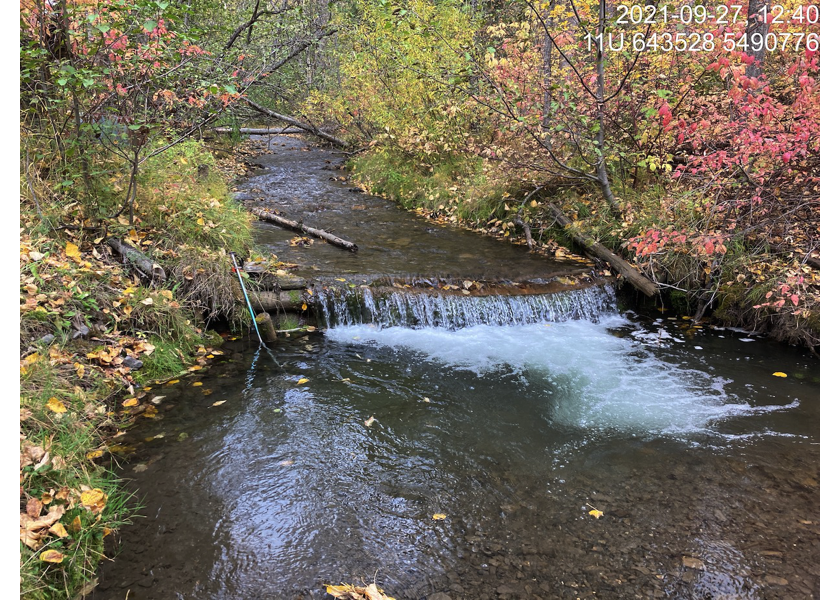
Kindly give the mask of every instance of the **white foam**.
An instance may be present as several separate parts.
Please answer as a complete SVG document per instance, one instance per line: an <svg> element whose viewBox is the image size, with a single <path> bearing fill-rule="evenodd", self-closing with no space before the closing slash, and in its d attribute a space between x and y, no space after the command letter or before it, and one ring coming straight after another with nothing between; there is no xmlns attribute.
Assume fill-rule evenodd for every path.
<svg viewBox="0 0 840 600"><path fill-rule="evenodd" d="M724 419L788 408L793 406L752 407L749 402L726 392L727 380L667 361L632 339L612 335L610 328L629 325L621 316L605 316L598 324L584 320L502 327L482 325L456 330L430 327L418 329L399 327L381 328L368 325L345 326L326 331L329 338L346 343L371 343L385 347L409 349L450 367L488 374L502 365L517 370L525 377L539 377L550 382L555 391L551 417L559 425L605 431L616 430L645 435L683 435L701 432L712 433L713 424Z"/></svg>

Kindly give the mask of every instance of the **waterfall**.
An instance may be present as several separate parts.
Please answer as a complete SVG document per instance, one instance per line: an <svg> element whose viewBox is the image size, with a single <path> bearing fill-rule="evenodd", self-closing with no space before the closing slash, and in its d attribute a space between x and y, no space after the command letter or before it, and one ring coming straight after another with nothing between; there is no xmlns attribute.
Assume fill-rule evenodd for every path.
<svg viewBox="0 0 840 600"><path fill-rule="evenodd" d="M357 288L325 289L318 291L315 298L320 310L322 324L331 327L371 323L384 327L398 326L417 327L440 327L450 329L459 329L476 325L522 325L540 322L558 322L575 319L583 319L596 322L602 314L614 314L617 310L614 289L610 286L595 285L585 288L545 294L476 296L450 293L431 292L362 286Z"/></svg>

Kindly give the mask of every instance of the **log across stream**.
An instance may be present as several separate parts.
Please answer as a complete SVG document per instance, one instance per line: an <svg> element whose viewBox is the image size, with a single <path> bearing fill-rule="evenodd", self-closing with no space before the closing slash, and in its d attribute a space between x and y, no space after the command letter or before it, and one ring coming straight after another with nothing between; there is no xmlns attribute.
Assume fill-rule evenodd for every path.
<svg viewBox="0 0 840 600"><path fill-rule="evenodd" d="M261 242L288 261L302 264L296 275L318 285L311 291L330 313L319 332L300 331L260 349L247 335L228 342L211 366L150 390L159 412L120 437L119 462L129 490L143 499L142 518L120 530L121 553L104 563L92 599L325 598L325 584L374 582L400 600L627 598L817 599L820 594L820 419L818 362L801 351L771 343L752 333L693 324L676 314L637 315L620 310L610 285L571 286L546 293L489 294L487 282L505 281L522 293L555 284L586 265L546 261L503 245L463 232L435 228L380 201L348 190L328 167L334 156L288 139L274 141L275 155L260 158L268 168L242 186L250 201L289 213L359 244L355 254L318 241L307 247L288 245L297 234L256 222Z"/></svg>

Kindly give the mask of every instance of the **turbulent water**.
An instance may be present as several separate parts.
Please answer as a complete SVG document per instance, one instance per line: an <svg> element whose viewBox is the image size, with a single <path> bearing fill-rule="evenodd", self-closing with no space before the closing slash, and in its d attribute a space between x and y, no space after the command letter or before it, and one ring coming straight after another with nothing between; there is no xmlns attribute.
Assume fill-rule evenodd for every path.
<svg viewBox="0 0 840 600"><path fill-rule="evenodd" d="M593 286L568 292L517 296L509 295L493 295L478 297L418 291L380 291L366 287L349 294L323 290L316 292L323 322L331 327L369 322L381 326L441 327L451 329L480 325L520 325L545 321L552 322L573 319L595 320L605 311L614 307L615 297L611 287Z"/></svg>
<svg viewBox="0 0 840 600"><path fill-rule="evenodd" d="M129 454L121 463L128 487L143 501L142 519L120 531L121 554L103 565L93 599L326 598L324 584L375 582L399 600L574 599L578 598L779 599L819 598L819 363L802 353L747 333L694 324L678 315L647 317L618 311L613 290L606 286L539 295L453 293L374 285L372 277L354 279L353 287L321 286L317 291L323 332L296 333L265 349L244 338L228 342L212 368L180 376L180 382L147 391L160 411L119 439ZM358 272L381 273L382 262L372 259L368 266L342 255ZM541 265L527 258L530 275L551 274L556 264ZM514 251L503 260L512 274L521 255ZM460 277L473 276L468 258L459 263ZM391 257L399 265L403 245Z"/></svg>

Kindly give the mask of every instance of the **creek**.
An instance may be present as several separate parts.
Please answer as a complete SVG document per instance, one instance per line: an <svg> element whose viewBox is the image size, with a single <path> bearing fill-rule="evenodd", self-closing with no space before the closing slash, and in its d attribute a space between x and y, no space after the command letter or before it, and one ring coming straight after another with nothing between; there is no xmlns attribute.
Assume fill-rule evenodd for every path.
<svg viewBox="0 0 840 600"><path fill-rule="evenodd" d="M576 290L555 283L582 271L582 262L550 260L472 233L434 225L383 200L350 190L340 171L323 170L336 156L283 136L258 161L266 167L247 181L245 195L358 243L357 255L317 242L309 248L288 246L295 234L256 223L258 241L286 261L302 263L300 274L316 282L323 330L283 338L267 350L244 338L229 341L210 367L148 392L159 398L157 419L144 419L119 440L128 451L120 472L142 503L141 518L119 531L119 556L103 564L93 599L158 598L326 598L324 584L374 582L397 599L594 598L778 599L819 597L819 363L813 357L746 332L690 323L677 314L643 315L620 309L610 283L595 279ZM505 281L499 292L431 294L416 287L448 280ZM388 292L374 293L384 279Z"/></svg>

